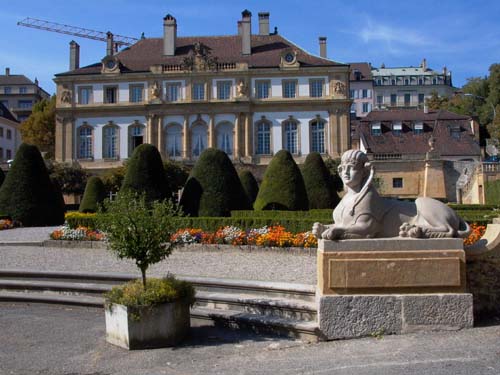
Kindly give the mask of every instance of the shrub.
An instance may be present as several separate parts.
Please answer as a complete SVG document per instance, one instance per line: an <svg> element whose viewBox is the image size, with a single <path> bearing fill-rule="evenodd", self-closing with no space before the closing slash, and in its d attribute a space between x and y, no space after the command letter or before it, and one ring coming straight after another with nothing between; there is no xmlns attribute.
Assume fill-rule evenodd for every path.
<svg viewBox="0 0 500 375"><path fill-rule="evenodd" d="M175 193L184 186L188 177L189 177L189 172L187 168L182 164L171 160L166 160L163 164L166 176L168 186L168 190Z"/></svg>
<svg viewBox="0 0 500 375"><path fill-rule="evenodd" d="M5 174L1 168L0 171L0 188L3 183L5 179Z"/></svg>
<svg viewBox="0 0 500 375"><path fill-rule="evenodd" d="M65 214L65 219L70 229L75 229L79 227L85 227L91 229L97 229L97 221L95 213L81 213L76 211L74 212L69 212Z"/></svg>
<svg viewBox="0 0 500 375"><path fill-rule="evenodd" d="M70 164L49 162L48 167L49 174L52 180L58 183L63 194L83 194L88 178L87 172L77 164Z"/></svg>
<svg viewBox="0 0 500 375"><path fill-rule="evenodd" d="M307 210L309 205L306 191L303 179L299 169L289 152L285 150L280 150L273 158L267 168L254 205L255 210L272 210L276 209L283 210Z"/></svg>
<svg viewBox="0 0 500 375"><path fill-rule="evenodd" d="M240 180L245 193L250 204L253 205L257 196L258 192L259 189L258 184L255 178L251 172L247 170L243 171L239 174L239 176Z"/></svg>
<svg viewBox="0 0 500 375"><path fill-rule="evenodd" d="M240 209L246 209L250 207L242 186L232 162L224 152L213 148L209 148L204 151L195 165L186 183L181 199L180 203L185 213L191 216L229 216L231 210Z"/></svg>
<svg viewBox="0 0 500 375"><path fill-rule="evenodd" d="M172 192L168 190L168 186L160 154L156 148L149 144L142 144L135 149L132 156L129 161L121 190L125 191L128 190L136 192L140 194L144 193L147 201L150 202L157 200L161 200L171 197Z"/></svg>
<svg viewBox="0 0 500 375"><path fill-rule="evenodd" d="M103 202L106 197L106 192L105 187L101 179L96 176L92 176L88 180L82 200L80 204L79 211L83 213L93 213L97 212L99 207Z"/></svg>
<svg viewBox="0 0 500 375"><path fill-rule="evenodd" d="M308 155L302 168L302 173L306 189L309 202L309 208L311 209L334 208L340 200L336 192L333 182L333 178L325 165L322 158L319 153L313 152Z"/></svg>
<svg viewBox="0 0 500 375"><path fill-rule="evenodd" d="M22 144L19 148L11 168L3 184L0 189L0 212L25 226L41 226L62 224L63 213L55 212L61 209L59 202L63 199L50 180L48 172L40 153L36 146L26 144Z"/></svg>
<svg viewBox="0 0 500 375"><path fill-rule="evenodd" d="M123 182L127 169L125 161L123 165L109 170L102 176L102 180L104 185L107 192L117 193L120 189L123 184Z"/></svg>
<svg viewBox="0 0 500 375"><path fill-rule="evenodd" d="M47 213L49 225L56 225L60 224L64 222L66 207L63 195L59 184L57 180L50 179L51 183L51 187L49 199L49 207L52 207Z"/></svg>

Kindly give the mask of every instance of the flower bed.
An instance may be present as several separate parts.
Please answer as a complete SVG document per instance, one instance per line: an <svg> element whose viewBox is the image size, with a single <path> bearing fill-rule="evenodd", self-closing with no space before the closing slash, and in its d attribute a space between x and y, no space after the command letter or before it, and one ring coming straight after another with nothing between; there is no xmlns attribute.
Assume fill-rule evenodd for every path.
<svg viewBox="0 0 500 375"><path fill-rule="evenodd" d="M13 228L16 226L14 222L12 220L8 219L0 219L0 230L12 229Z"/></svg>
<svg viewBox="0 0 500 375"><path fill-rule="evenodd" d="M464 239L464 245L467 246L471 245L478 241L484 234L486 229L486 225L480 225L475 223L471 223L473 224L470 224L471 232L468 237Z"/></svg>
<svg viewBox="0 0 500 375"><path fill-rule="evenodd" d="M50 234L50 238L54 240L84 241L100 241L106 238L105 234L97 230L92 230L86 227L80 226L74 229L71 228L66 224Z"/></svg>

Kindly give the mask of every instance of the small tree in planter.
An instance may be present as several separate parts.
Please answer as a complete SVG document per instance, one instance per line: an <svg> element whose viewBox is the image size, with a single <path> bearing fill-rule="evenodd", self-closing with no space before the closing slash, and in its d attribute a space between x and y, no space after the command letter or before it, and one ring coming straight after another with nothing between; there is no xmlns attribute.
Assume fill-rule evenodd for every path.
<svg viewBox="0 0 500 375"><path fill-rule="evenodd" d="M106 337L108 342L130 349L150 348L176 345L187 333L190 327L189 306L194 302L194 288L189 284L170 277L165 279L146 279L146 272L150 265L157 263L170 255L174 245L169 240L175 230L172 219L180 213L177 207L169 201L149 203L145 194L140 195L132 191L119 192L116 200L104 202L105 211L98 214L98 227L107 234L109 249L119 257L134 260L142 275L142 281L138 280L113 289L106 297Z"/></svg>

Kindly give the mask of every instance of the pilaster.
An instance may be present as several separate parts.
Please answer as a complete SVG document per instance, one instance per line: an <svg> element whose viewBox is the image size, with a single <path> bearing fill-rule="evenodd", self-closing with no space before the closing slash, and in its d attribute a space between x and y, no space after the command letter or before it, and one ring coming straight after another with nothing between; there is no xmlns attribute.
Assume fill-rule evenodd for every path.
<svg viewBox="0 0 500 375"><path fill-rule="evenodd" d="M213 114L210 114L209 120L208 139L208 147L213 148L217 147L216 146L215 124L215 119Z"/></svg>
<svg viewBox="0 0 500 375"><path fill-rule="evenodd" d="M234 159L238 159L240 156L240 113L239 113L235 115L234 132Z"/></svg>
<svg viewBox="0 0 500 375"><path fill-rule="evenodd" d="M165 133L163 130L163 116L158 116L157 121L157 147L162 157L165 158L167 157L165 150Z"/></svg>
<svg viewBox="0 0 500 375"><path fill-rule="evenodd" d="M184 117L183 130L183 146L182 155L183 159L189 159L190 157L189 136L189 115L185 115Z"/></svg>
<svg viewBox="0 0 500 375"><path fill-rule="evenodd" d="M245 117L245 157L251 157L253 152L252 147L252 126L253 114L251 113L247 113Z"/></svg>

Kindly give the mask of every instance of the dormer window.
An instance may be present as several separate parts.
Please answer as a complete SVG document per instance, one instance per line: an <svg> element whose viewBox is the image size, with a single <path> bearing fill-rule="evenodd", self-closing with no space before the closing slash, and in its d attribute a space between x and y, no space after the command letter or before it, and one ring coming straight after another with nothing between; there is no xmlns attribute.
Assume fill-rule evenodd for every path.
<svg viewBox="0 0 500 375"><path fill-rule="evenodd" d="M419 122L421 123L415 123L413 128L415 136L416 135L418 135L423 133L423 123Z"/></svg>
<svg viewBox="0 0 500 375"><path fill-rule="evenodd" d="M381 124L379 123L373 123L375 124L371 124L371 134L374 136L380 136L382 134L381 129Z"/></svg>
<svg viewBox="0 0 500 375"><path fill-rule="evenodd" d="M450 134L452 138L456 139L460 139L461 131L461 129L459 125L453 125L451 126L450 127Z"/></svg>
<svg viewBox="0 0 500 375"><path fill-rule="evenodd" d="M392 131L394 135L399 136L401 135L402 131L402 123L393 123L392 127Z"/></svg>
<svg viewBox="0 0 500 375"><path fill-rule="evenodd" d="M359 70L355 70L354 72L354 76L356 81L360 81L362 76L361 72Z"/></svg>

